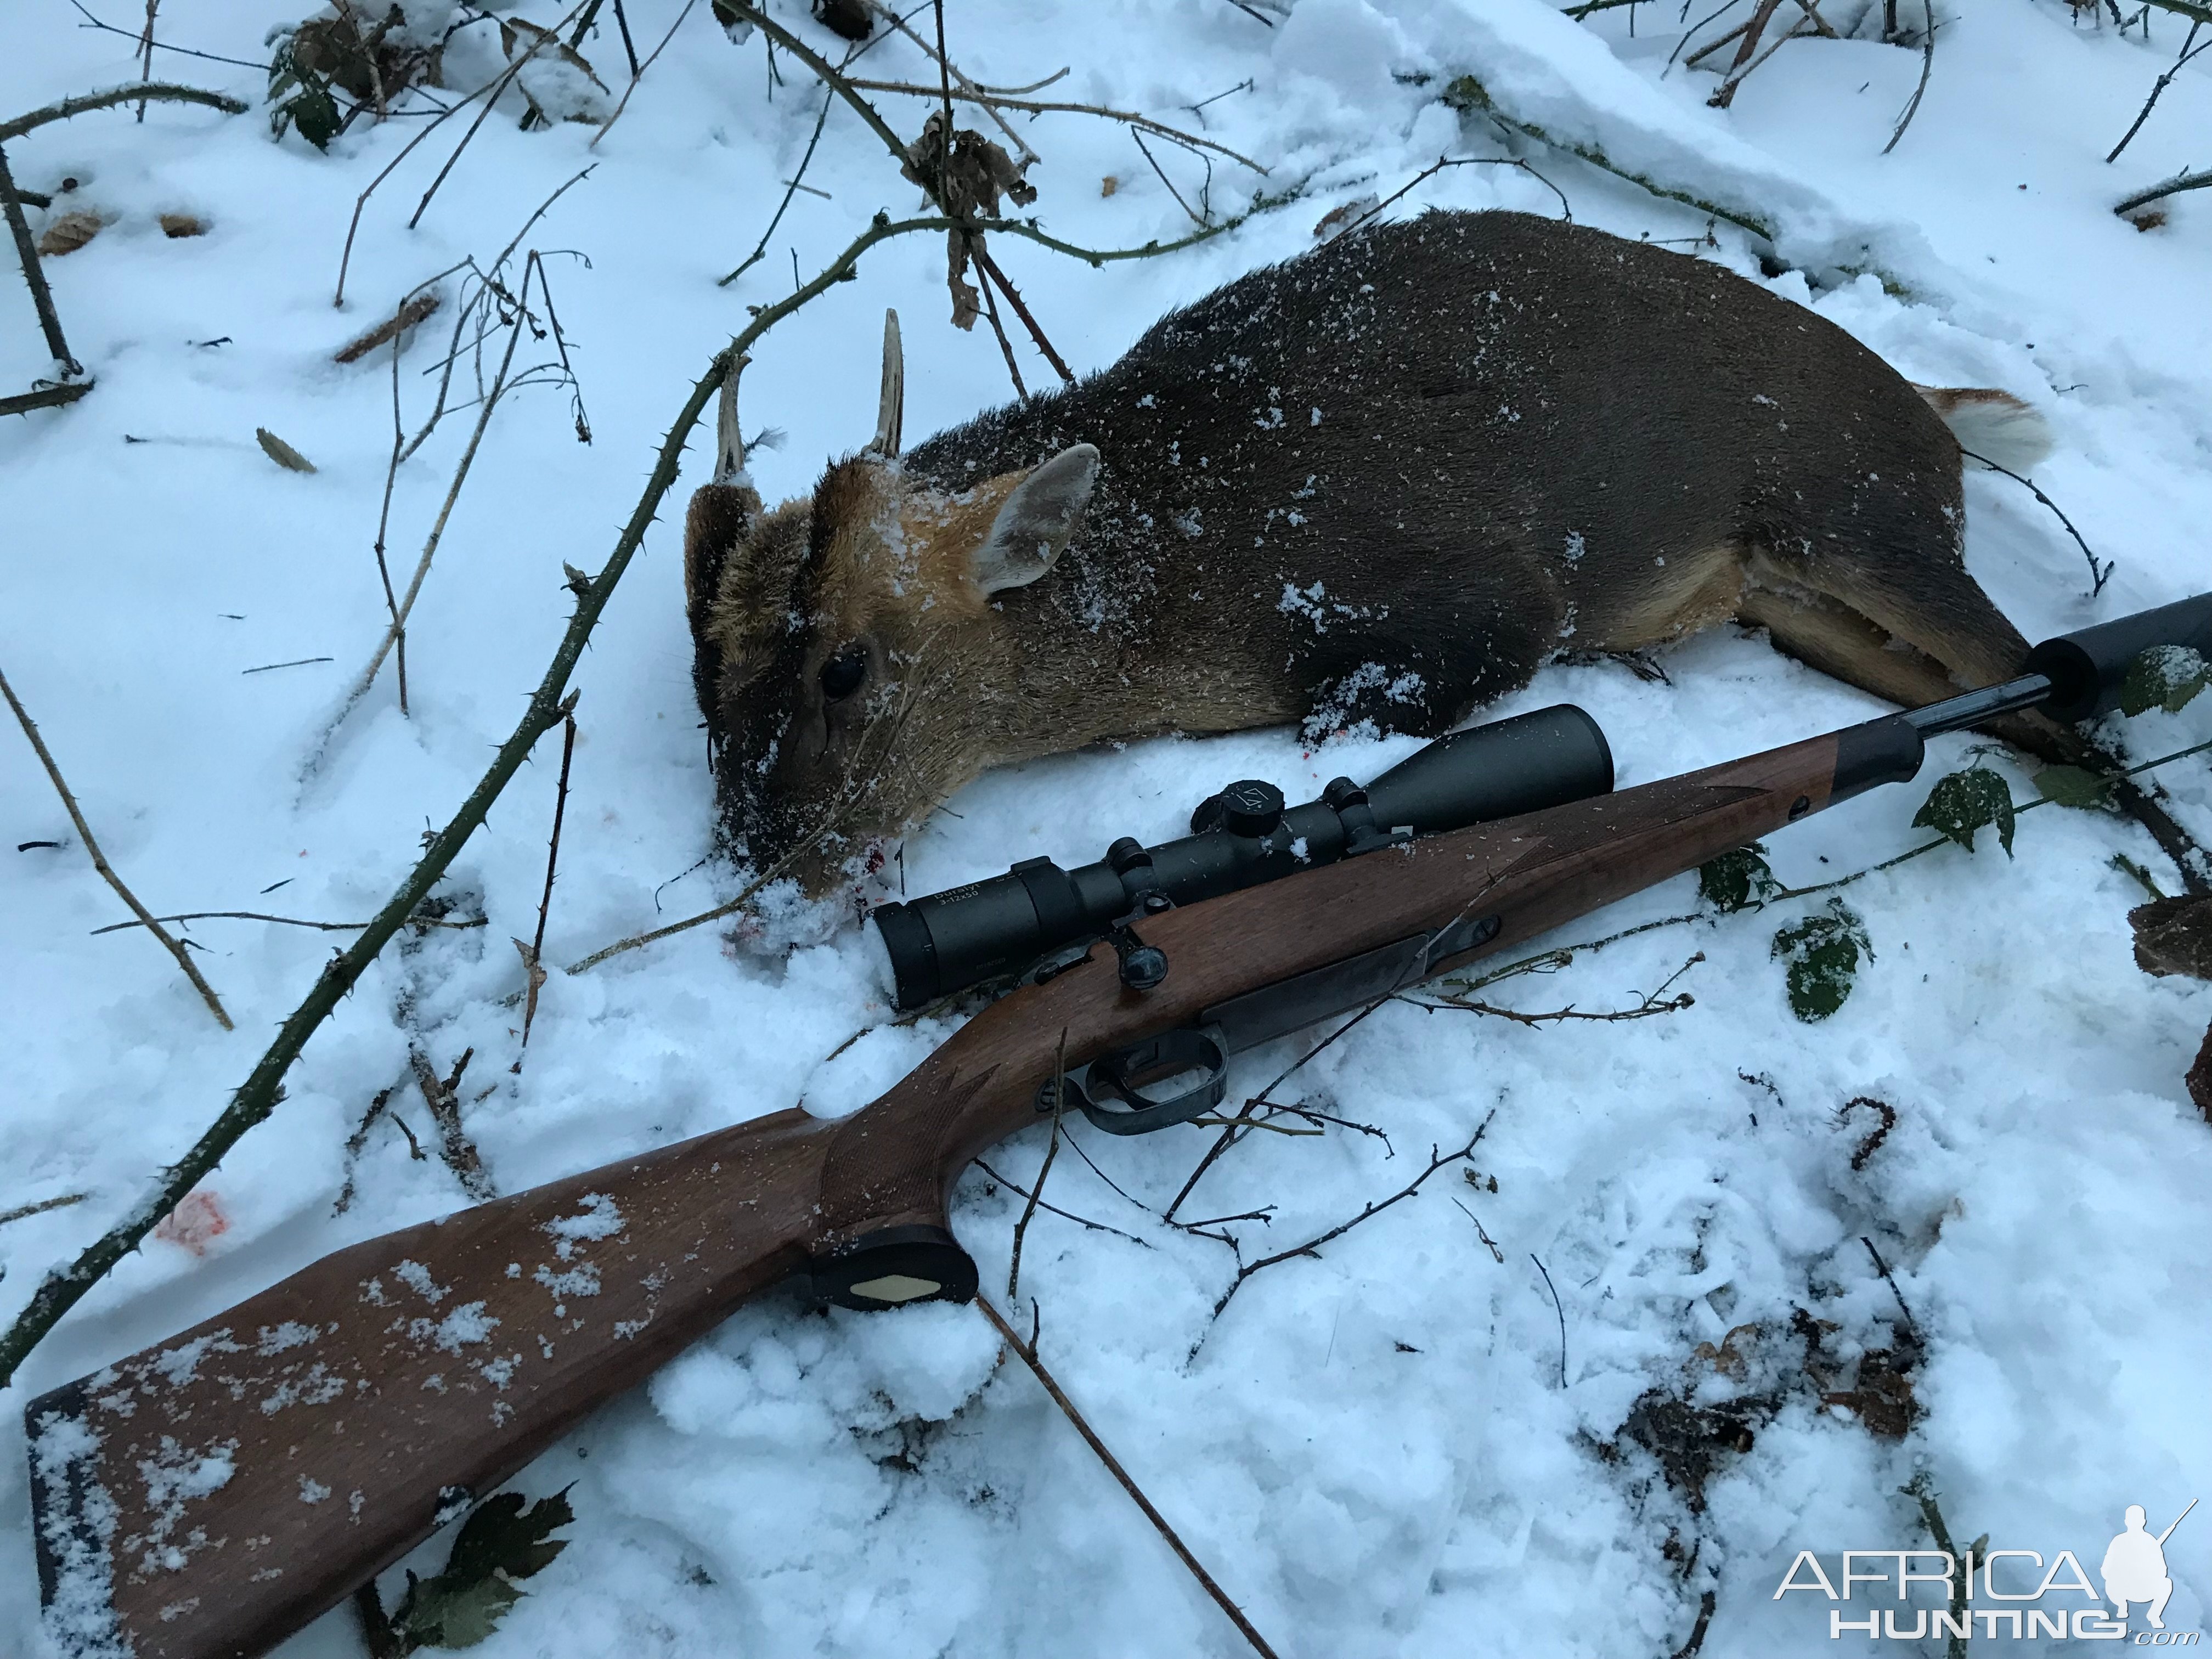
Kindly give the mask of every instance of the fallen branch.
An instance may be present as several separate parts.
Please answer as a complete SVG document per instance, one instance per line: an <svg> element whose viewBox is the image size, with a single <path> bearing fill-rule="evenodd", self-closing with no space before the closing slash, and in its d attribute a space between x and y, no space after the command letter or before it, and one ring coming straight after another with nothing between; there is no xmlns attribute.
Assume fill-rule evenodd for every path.
<svg viewBox="0 0 2212 1659"><path fill-rule="evenodd" d="M60 799L97 872L172 956L221 1027L227 1031L235 1029L219 998L200 973L180 943L167 931L125 884L108 862L35 725L1 672L0 692L15 716Z"/></svg>
<svg viewBox="0 0 2212 1659"><path fill-rule="evenodd" d="M1227 1595L1096 1433L1046 1368L1032 1346L1022 1340L988 1299L978 1293L975 1303L1011 1350L1021 1358L1096 1455L1139 1508L1203 1589L1229 1618L1261 1659L1275 1659L1274 1652L1235 1603Z"/></svg>
<svg viewBox="0 0 2212 1659"><path fill-rule="evenodd" d="M2212 168L2192 173L2185 171L2161 183L2128 197L2116 205L2112 210L2117 215L2123 216L2153 201L2185 191L2212 186Z"/></svg>
<svg viewBox="0 0 2212 1659"><path fill-rule="evenodd" d="M40 408L65 406L88 395L94 388L93 381L82 380L47 386L28 392L0 398L0 416L25 414Z"/></svg>
<svg viewBox="0 0 2212 1659"><path fill-rule="evenodd" d="M228 114L244 114L249 107L245 102L227 94L180 84L144 81L65 99L0 124L0 143L5 143L48 124L98 110L135 101L181 102L212 107Z"/></svg>

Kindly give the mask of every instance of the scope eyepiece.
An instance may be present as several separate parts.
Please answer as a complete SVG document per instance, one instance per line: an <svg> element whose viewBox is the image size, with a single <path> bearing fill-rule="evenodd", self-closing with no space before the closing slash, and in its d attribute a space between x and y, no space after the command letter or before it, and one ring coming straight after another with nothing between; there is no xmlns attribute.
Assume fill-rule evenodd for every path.
<svg viewBox="0 0 2212 1659"><path fill-rule="evenodd" d="M1192 835L1148 849L1129 836L1114 841L1103 860L1068 871L1042 857L1016 863L1006 875L876 909L872 918L891 964L897 1006L909 1010L989 978L1015 973L1104 935L1126 921L1421 836L1520 815L1611 791L1613 761L1603 732L1583 709L1566 703L1443 736L1362 787L1340 776L1313 802L1290 808L1281 790L1262 780L1239 781L1205 800L1192 815Z"/></svg>

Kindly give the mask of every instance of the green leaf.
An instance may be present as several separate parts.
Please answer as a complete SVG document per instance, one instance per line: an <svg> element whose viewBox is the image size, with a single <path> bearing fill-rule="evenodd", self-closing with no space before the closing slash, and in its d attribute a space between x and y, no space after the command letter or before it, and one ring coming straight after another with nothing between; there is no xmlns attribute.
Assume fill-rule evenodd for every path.
<svg viewBox="0 0 2212 1659"><path fill-rule="evenodd" d="M409 1588L391 1622L403 1652L425 1645L459 1649L484 1641L523 1593L517 1582L542 1571L566 1547L566 1540L550 1539L550 1534L574 1519L564 1491L537 1502L525 1514L521 1493L501 1493L477 1507L460 1528L443 1572L425 1581L409 1574Z"/></svg>
<svg viewBox="0 0 2212 1659"><path fill-rule="evenodd" d="M336 102L325 84L307 84L283 106L301 137L319 150L325 150L339 129L342 119Z"/></svg>
<svg viewBox="0 0 2212 1659"><path fill-rule="evenodd" d="M2156 707L2176 714L2212 683L2212 667L2197 650L2179 646L2162 644L2142 652L2132 661L2124 684L2120 707L2124 714L2133 717Z"/></svg>
<svg viewBox="0 0 2212 1659"><path fill-rule="evenodd" d="M1862 952L1872 958L1871 943L1860 918L1838 899L1831 898L1827 909L1778 930L1771 945L1771 957L1786 962L1786 994L1793 1013L1802 1021L1814 1024L1834 1015L1851 992Z"/></svg>
<svg viewBox="0 0 2212 1659"><path fill-rule="evenodd" d="M1912 822L1914 826L1931 829L1970 851L1973 850L1976 830L1994 824L2002 849L2010 856L2014 835L2014 813L2009 791L2002 779L1988 769L1978 768L1950 774L1938 781Z"/></svg>
<svg viewBox="0 0 2212 1659"><path fill-rule="evenodd" d="M1764 845L1755 842L1747 847L1724 853L1698 868L1699 896L1723 913L1737 912L1782 890L1763 856Z"/></svg>
<svg viewBox="0 0 2212 1659"><path fill-rule="evenodd" d="M2073 765L2059 764L2044 768L2034 774L2033 783L2043 798L2063 806L2081 810L2094 810L2109 805L2112 780Z"/></svg>

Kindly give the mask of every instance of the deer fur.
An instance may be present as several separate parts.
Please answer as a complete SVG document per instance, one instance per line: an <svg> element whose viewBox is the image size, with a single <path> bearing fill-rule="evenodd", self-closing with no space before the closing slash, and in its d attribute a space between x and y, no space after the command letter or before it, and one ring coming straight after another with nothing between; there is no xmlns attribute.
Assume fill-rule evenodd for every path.
<svg viewBox="0 0 2212 1659"><path fill-rule="evenodd" d="M1001 407L899 453L901 365L890 321L876 441L828 467L812 495L767 511L744 472L732 395L718 478L692 498L684 556L696 676L726 828L762 866L783 856L812 891L988 768L1114 738L1308 721L1315 736L1357 724L1433 734L1528 678L1557 650L1637 651L1731 617L1766 629L1778 647L1893 702L1917 704L2011 675L2026 644L1964 568L1960 446L1940 410L2017 460L2043 440L2033 410L2002 392L1916 388L1836 325L1710 262L1522 214L1441 212L1355 230L1297 258L1250 273L1154 325L1118 363L1062 392Z"/></svg>

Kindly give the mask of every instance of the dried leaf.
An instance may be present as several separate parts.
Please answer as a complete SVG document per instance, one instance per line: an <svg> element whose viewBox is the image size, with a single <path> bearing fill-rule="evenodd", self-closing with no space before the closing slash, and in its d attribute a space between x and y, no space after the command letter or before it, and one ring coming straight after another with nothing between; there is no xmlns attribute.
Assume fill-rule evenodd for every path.
<svg viewBox="0 0 2212 1659"><path fill-rule="evenodd" d="M1781 884L1774 878L1762 854L1766 850L1758 842L1725 854L1700 866L1698 872L1699 896L1723 913L1737 912L1781 890Z"/></svg>
<svg viewBox="0 0 2212 1659"><path fill-rule="evenodd" d="M264 428L256 428L256 437L264 452L278 465L289 471L313 474L318 469L295 448Z"/></svg>
<svg viewBox="0 0 2212 1659"><path fill-rule="evenodd" d="M2212 981L2212 896L2185 896L2160 899L2129 910L2127 918L2134 932L2136 960L2144 971L2159 976L2180 975Z"/></svg>
<svg viewBox="0 0 2212 1659"><path fill-rule="evenodd" d="M500 19L502 49L510 63L522 52L534 47L537 58L556 58L581 72L603 92L610 90L580 52L560 40L556 33L521 18Z"/></svg>
<svg viewBox="0 0 2212 1659"><path fill-rule="evenodd" d="M1120 180L1116 175L1105 175L1102 180L1100 193L1102 198L1112 198L1120 187Z"/></svg>
<svg viewBox="0 0 2212 1659"><path fill-rule="evenodd" d="M1352 201L1342 204L1326 215L1315 227L1313 235L1317 241L1325 242L1343 233L1379 206L1379 198L1372 192Z"/></svg>
<svg viewBox="0 0 2212 1659"><path fill-rule="evenodd" d="M208 228L206 222L196 216L188 213L173 212L159 215L158 222L165 235L173 240L197 237L206 234Z"/></svg>
<svg viewBox="0 0 2212 1659"><path fill-rule="evenodd" d="M1984 767L1947 775L1937 781L1912 821L1914 827L1932 829L1971 852L1978 829L1995 825L2002 850L2010 857L2014 830L2014 811L2008 789L2002 777Z"/></svg>
<svg viewBox="0 0 2212 1659"><path fill-rule="evenodd" d="M1814 1024L1834 1015L1852 990L1862 951L1871 958L1871 943L1860 918L1839 900L1832 898L1825 913L1815 914L1778 931L1772 940L1771 957L1786 962L1786 994L1793 1013L1802 1021Z"/></svg>
<svg viewBox="0 0 2212 1659"><path fill-rule="evenodd" d="M94 238L102 228L102 222L98 215L90 211L78 210L65 214L48 226L38 240L37 252L43 257L60 257L76 251Z"/></svg>
<svg viewBox="0 0 2212 1659"><path fill-rule="evenodd" d="M436 313L443 301L434 291L415 295L400 306L392 317L386 319L360 336L334 354L334 361L340 364L350 364Z"/></svg>
<svg viewBox="0 0 2212 1659"><path fill-rule="evenodd" d="M2156 707L2176 714L2212 683L2212 669L2199 653L2187 647L2164 644L2142 652L2130 665L2122 689L2121 713L2132 718Z"/></svg>

